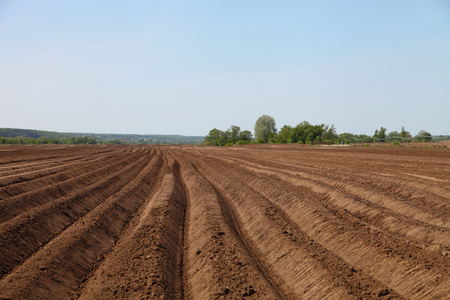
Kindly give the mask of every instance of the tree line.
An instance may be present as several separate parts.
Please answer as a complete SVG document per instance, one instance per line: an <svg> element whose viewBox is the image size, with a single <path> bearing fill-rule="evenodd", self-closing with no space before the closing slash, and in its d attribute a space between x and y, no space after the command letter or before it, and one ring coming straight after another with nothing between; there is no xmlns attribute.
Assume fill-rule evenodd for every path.
<svg viewBox="0 0 450 300"><path fill-rule="evenodd" d="M405 130L404 125L400 132L396 131L392 131L388 133L386 128L382 127L378 130L377 128L372 136L365 135L363 134L357 135L349 133L344 133L339 135L338 138L342 143L346 143L348 144L353 143L364 142L368 143L377 142L381 143L386 142L400 143L417 142L428 142L439 139L448 139L449 137L442 136L440 137L434 137L428 132L424 130L419 131L418 135L412 136L411 133Z"/></svg>
<svg viewBox="0 0 450 300"><path fill-rule="evenodd" d="M61 144L74 145L97 144L196 144L204 142L204 136L163 135L151 134L147 135L129 134L111 134L77 133L66 133L47 131L26 129L4 128L0 128L0 144Z"/></svg>
<svg viewBox="0 0 450 300"><path fill-rule="evenodd" d="M254 127L255 133L255 141L258 143L290 143L313 144L319 144L323 143L330 144L334 143L338 137L334 125L329 126L324 124L314 125L306 121L304 121L295 126L285 125L277 132L275 120L271 117L267 115L262 115L256 122Z"/></svg>
<svg viewBox="0 0 450 300"><path fill-rule="evenodd" d="M276 123L273 117L266 115L262 115L256 122L254 128L255 135L253 140L252 138L252 134L249 130L240 131L240 127L232 125L226 132L215 128L211 130L205 138L205 143L216 146L229 146L235 144L262 143L300 143L307 144L326 143L331 144L335 142L338 137L335 130L334 125L330 126L322 124L320 125L313 125L306 121L303 122L294 127L288 125L284 125L279 132L276 128Z"/></svg>
<svg viewBox="0 0 450 300"><path fill-rule="evenodd" d="M28 137L19 136L15 137L8 138L4 137L0 137L0 144L11 144L15 145L22 144L26 145L41 144L53 144L74 145L89 145L100 144L95 138L91 137L79 137L63 138L59 138L37 137L38 138Z"/></svg>
<svg viewBox="0 0 450 300"><path fill-rule="evenodd" d="M0 145L4 145L8 144L15 145L23 145L46 144L75 145L132 145L139 144L143 145L156 144L191 144L200 143L204 140L194 139L189 139L189 137L171 138L172 137L166 138L151 139L145 138L136 139L118 138L98 139L94 137L83 136L79 137L61 138L49 138L45 136L35 138L31 137L20 136L16 137L0 137Z"/></svg>
<svg viewBox="0 0 450 300"><path fill-rule="evenodd" d="M232 125L228 130L224 131L214 128L209 133L205 138L205 143L216 146L229 146L235 144L243 145L241 144L247 144L251 142L253 136L251 132L247 130L241 131L240 127Z"/></svg>
<svg viewBox="0 0 450 300"><path fill-rule="evenodd" d="M369 142L422 142L431 141L433 138L429 132L423 130L413 137L403 126L400 132L394 131L387 133L387 129L383 127L376 130L372 136L361 134L360 135L348 133L337 134L336 129L333 124L332 126L323 124L314 125L304 121L295 126L285 125L278 131L276 127L276 123L273 117L266 115L262 115L256 122L254 126L254 138L253 140L251 132L246 130L241 132L240 127L232 125L226 132L213 128L205 138L205 143L210 145L221 146L229 146L234 144L255 143L279 143L322 144L331 144Z"/></svg>

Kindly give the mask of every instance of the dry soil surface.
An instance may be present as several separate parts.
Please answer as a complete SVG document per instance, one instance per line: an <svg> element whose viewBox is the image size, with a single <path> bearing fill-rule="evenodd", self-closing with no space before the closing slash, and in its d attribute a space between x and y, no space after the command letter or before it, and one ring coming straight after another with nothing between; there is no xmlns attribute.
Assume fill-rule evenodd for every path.
<svg viewBox="0 0 450 300"><path fill-rule="evenodd" d="M8 146L0 147L0 299L317 299L448 299L450 292L450 150L443 148L329 147L267 146L224 147L76 146Z"/></svg>

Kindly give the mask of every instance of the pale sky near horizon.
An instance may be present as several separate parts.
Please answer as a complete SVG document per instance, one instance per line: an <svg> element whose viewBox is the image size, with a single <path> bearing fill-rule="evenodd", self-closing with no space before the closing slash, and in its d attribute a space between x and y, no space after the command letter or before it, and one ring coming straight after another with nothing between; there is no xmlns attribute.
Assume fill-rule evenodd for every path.
<svg viewBox="0 0 450 300"><path fill-rule="evenodd" d="M264 114L274 117L279 129L284 125L294 126L305 120L313 124L334 124L338 133L349 132L371 135L382 126L389 131L400 131L403 125L412 135L423 129L434 135L450 134L450 0L397 0L239 1L114 1L56 0L50 1L0 0L0 127L36 129L64 132L206 135L213 127L226 131L232 124L251 131L257 118Z"/></svg>

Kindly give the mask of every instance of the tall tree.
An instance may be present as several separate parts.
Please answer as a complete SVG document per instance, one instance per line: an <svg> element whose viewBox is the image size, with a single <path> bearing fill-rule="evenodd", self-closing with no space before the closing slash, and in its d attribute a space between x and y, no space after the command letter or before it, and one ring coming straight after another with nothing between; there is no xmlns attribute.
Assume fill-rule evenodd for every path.
<svg viewBox="0 0 450 300"><path fill-rule="evenodd" d="M228 141L226 142L232 143L236 143L239 139L239 137L241 130L239 126L232 125L227 131L227 135Z"/></svg>
<svg viewBox="0 0 450 300"><path fill-rule="evenodd" d="M381 127L379 131L377 129L375 132L373 136L375 138L379 140L380 140L384 141L386 137L386 131L387 129L383 127Z"/></svg>
<svg viewBox="0 0 450 300"><path fill-rule="evenodd" d="M327 125L324 127L323 128L322 136L321 137L321 141L324 142L331 143L335 141L337 137L335 126L334 128L334 124L330 125L332 126Z"/></svg>
<svg viewBox="0 0 450 300"><path fill-rule="evenodd" d="M270 116L266 115L262 115L256 122L254 127L255 133L255 138L257 142L262 142L267 143L269 140L269 136L272 132L272 134L276 133L276 129L275 126L276 124L274 118Z"/></svg>
<svg viewBox="0 0 450 300"><path fill-rule="evenodd" d="M403 125L400 133L400 137L405 138L410 138L412 137L410 133L409 132L405 130L404 126Z"/></svg>
<svg viewBox="0 0 450 300"><path fill-rule="evenodd" d="M265 143L269 142L269 135L277 132L277 130L275 127L275 119L270 116L266 115L262 115L257 121L256 119L255 128L255 138L257 142L261 142Z"/></svg>

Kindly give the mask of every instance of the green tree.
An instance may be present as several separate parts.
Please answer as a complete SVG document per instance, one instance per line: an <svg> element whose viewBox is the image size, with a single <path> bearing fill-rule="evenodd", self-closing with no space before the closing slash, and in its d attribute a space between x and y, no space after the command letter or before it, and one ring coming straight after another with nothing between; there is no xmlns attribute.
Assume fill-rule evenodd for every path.
<svg viewBox="0 0 450 300"><path fill-rule="evenodd" d="M227 130L226 134L227 138L227 142L230 143L236 143L239 139L240 131L240 127L238 126L233 125Z"/></svg>
<svg viewBox="0 0 450 300"><path fill-rule="evenodd" d="M327 144L331 144L335 142L338 136L337 137L335 126L334 128L334 124L333 124L330 126L326 125L323 129L323 132L321 138L321 142L326 142Z"/></svg>
<svg viewBox="0 0 450 300"><path fill-rule="evenodd" d="M205 143L217 146L219 146L218 141L219 143L219 139L224 136L224 132L218 129L214 128L209 133L205 138Z"/></svg>
<svg viewBox="0 0 450 300"><path fill-rule="evenodd" d="M205 138L205 143L216 146L221 146L232 145L237 143L241 145L250 143L252 137L252 133L246 130L241 132L240 127L232 125L226 132L220 130L215 128L211 130Z"/></svg>
<svg viewBox="0 0 450 300"><path fill-rule="evenodd" d="M356 142L358 142L357 136L351 133L340 133L338 137L339 141L343 144L345 143L348 144Z"/></svg>
<svg viewBox="0 0 450 300"><path fill-rule="evenodd" d="M398 143L403 139L400 137L400 133L396 131L392 131L387 134L386 140L390 142Z"/></svg>
<svg viewBox="0 0 450 300"><path fill-rule="evenodd" d="M16 139L18 142L18 144L27 144L27 138L23 136L20 136L16 137Z"/></svg>
<svg viewBox="0 0 450 300"><path fill-rule="evenodd" d="M247 142L251 142L253 135L250 131L246 130L245 130L241 132L240 131L239 138L238 140L241 141Z"/></svg>
<svg viewBox="0 0 450 300"><path fill-rule="evenodd" d="M276 124L274 118L267 115L262 115L256 122L254 127L255 133L255 138L258 142L262 142L266 143L269 142L269 137L270 133L276 133L276 127L275 129Z"/></svg>
<svg viewBox="0 0 450 300"><path fill-rule="evenodd" d="M306 145L307 144L311 144L314 140L314 136L313 132L309 132L305 140Z"/></svg>
<svg viewBox="0 0 450 300"><path fill-rule="evenodd" d="M379 131L377 129L375 132L373 136L376 139L384 141L386 137L386 128L381 127Z"/></svg>
<svg viewBox="0 0 450 300"><path fill-rule="evenodd" d="M393 131L389 133L388 136L389 138L393 138L398 137L400 136L399 132L395 131Z"/></svg>
<svg viewBox="0 0 450 300"><path fill-rule="evenodd" d="M48 138L43 136L44 137L40 137L35 140L37 144L49 144L50 142Z"/></svg>
<svg viewBox="0 0 450 300"><path fill-rule="evenodd" d="M49 139L49 143L52 144L61 144L62 143L60 139L55 139L57 138L53 139Z"/></svg>
<svg viewBox="0 0 450 300"><path fill-rule="evenodd" d="M420 142L431 141L432 139L432 135L428 132L424 130L421 130L414 138L415 140Z"/></svg>
<svg viewBox="0 0 450 300"><path fill-rule="evenodd" d="M278 139L278 137L276 133L272 132L270 132L268 137L269 143L277 143Z"/></svg>
<svg viewBox="0 0 450 300"><path fill-rule="evenodd" d="M290 133L290 139L295 143L306 143L307 138L310 132L310 127L312 126L309 122L305 121L303 121L293 128Z"/></svg>
<svg viewBox="0 0 450 300"><path fill-rule="evenodd" d="M411 136L410 132L406 131L404 128L404 127L403 125L400 133L400 137L405 138L412 138L412 134Z"/></svg>
<svg viewBox="0 0 450 300"><path fill-rule="evenodd" d="M318 125L311 125L308 121L304 121L299 124L290 130L289 131L289 138L290 142L299 143L306 143L310 144L315 143L319 143L323 142L325 137L330 136L330 141L334 140L336 137L334 126L326 128L324 124Z"/></svg>
<svg viewBox="0 0 450 300"><path fill-rule="evenodd" d="M284 125L280 130L278 134L278 140L282 143L291 143L293 142L291 138L290 139L290 134L292 130L292 127L288 125Z"/></svg>

